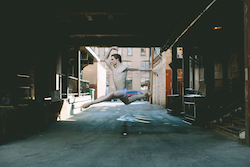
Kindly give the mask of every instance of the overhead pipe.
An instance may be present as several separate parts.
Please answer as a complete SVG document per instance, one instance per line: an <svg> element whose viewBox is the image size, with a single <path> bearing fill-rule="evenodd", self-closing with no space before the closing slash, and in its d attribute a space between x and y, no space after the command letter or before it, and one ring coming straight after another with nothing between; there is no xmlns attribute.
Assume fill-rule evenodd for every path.
<svg viewBox="0 0 250 167"><path fill-rule="evenodd" d="M203 14L218 0L213 0L201 13L197 16L185 30L181 33L169 47L167 47L167 44L168 42L164 45L162 51L161 49L161 53L166 50L168 50L168 49L173 47L184 34L199 20L197 19L200 19Z"/></svg>

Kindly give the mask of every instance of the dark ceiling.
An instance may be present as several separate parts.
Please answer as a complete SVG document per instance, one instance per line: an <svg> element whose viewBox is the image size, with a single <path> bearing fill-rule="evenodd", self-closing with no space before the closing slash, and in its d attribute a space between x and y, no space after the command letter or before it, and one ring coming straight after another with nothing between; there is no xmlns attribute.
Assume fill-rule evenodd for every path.
<svg viewBox="0 0 250 167"><path fill-rule="evenodd" d="M46 2L24 1L20 1L13 3L10 1L3 2L5 9L5 17L3 21L6 29L3 34L5 38L4 44L21 47L34 48L39 48L40 46L61 47L67 47L72 45L77 46L110 46L115 45L122 46L145 47L155 46L166 47L170 46L176 39L190 24L213 0L165 0L160 1L156 0L151 2L146 1L132 0L121 1L113 0L100 1L94 0L83 0L55 1L51 0ZM238 10L231 10L233 3L225 3L225 1L217 0L188 32L199 37L201 34L206 35L205 30L211 31L213 26L220 24L226 20L227 12L231 13L232 16ZM230 11L228 8L230 5Z"/></svg>
<svg viewBox="0 0 250 167"><path fill-rule="evenodd" d="M163 46L167 41L171 42L200 14L211 1L212 0L203 0L205 1L193 0L186 1L180 0L176 0L154 1L150 3L148 2L127 0L129 1L88 1L87 3L71 4L62 4L60 9L57 14L58 22L70 36L72 42L77 44L81 43L85 45L112 46L112 45L125 46ZM63 8L66 6L72 6L69 8Z"/></svg>

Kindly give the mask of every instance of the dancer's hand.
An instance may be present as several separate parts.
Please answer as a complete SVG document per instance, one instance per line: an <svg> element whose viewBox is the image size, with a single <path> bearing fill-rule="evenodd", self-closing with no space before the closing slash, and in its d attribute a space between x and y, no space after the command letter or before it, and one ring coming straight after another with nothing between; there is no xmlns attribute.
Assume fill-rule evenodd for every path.
<svg viewBox="0 0 250 167"><path fill-rule="evenodd" d="M152 70L153 74L155 74L158 78L158 73L154 70Z"/></svg>

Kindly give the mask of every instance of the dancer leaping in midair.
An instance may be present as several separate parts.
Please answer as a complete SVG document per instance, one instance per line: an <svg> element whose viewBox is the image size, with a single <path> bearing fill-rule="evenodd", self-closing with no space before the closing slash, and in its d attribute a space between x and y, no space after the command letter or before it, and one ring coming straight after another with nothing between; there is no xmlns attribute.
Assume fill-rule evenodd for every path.
<svg viewBox="0 0 250 167"><path fill-rule="evenodd" d="M123 103L127 105L133 102L142 98L147 97L151 95L151 91L140 95L135 95L128 97L127 96L126 81L127 71L152 71L158 77L158 73L153 70L153 69L141 67L131 67L127 65L122 65L121 55L117 54L115 54L111 55L110 60L109 58L111 51L114 50L118 51L118 47L114 46L113 46L105 57L105 61L107 65L111 70L113 73L113 78L116 91L105 96L102 96L95 100L90 102L85 103L82 107L85 108L89 107L91 105L102 102L107 101L113 98L119 98Z"/></svg>

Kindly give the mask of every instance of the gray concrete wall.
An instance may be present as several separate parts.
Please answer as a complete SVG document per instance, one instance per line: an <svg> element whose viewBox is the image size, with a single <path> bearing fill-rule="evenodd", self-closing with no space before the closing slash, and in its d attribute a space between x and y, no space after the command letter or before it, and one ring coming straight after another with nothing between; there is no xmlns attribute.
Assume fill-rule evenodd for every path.
<svg viewBox="0 0 250 167"><path fill-rule="evenodd" d="M91 96L89 95L85 96L79 97L74 97L67 99L65 99L64 98L63 103L60 113L60 119L63 120L64 120L71 117L75 114L77 114L83 111L82 107L81 106L85 103L91 101Z"/></svg>

